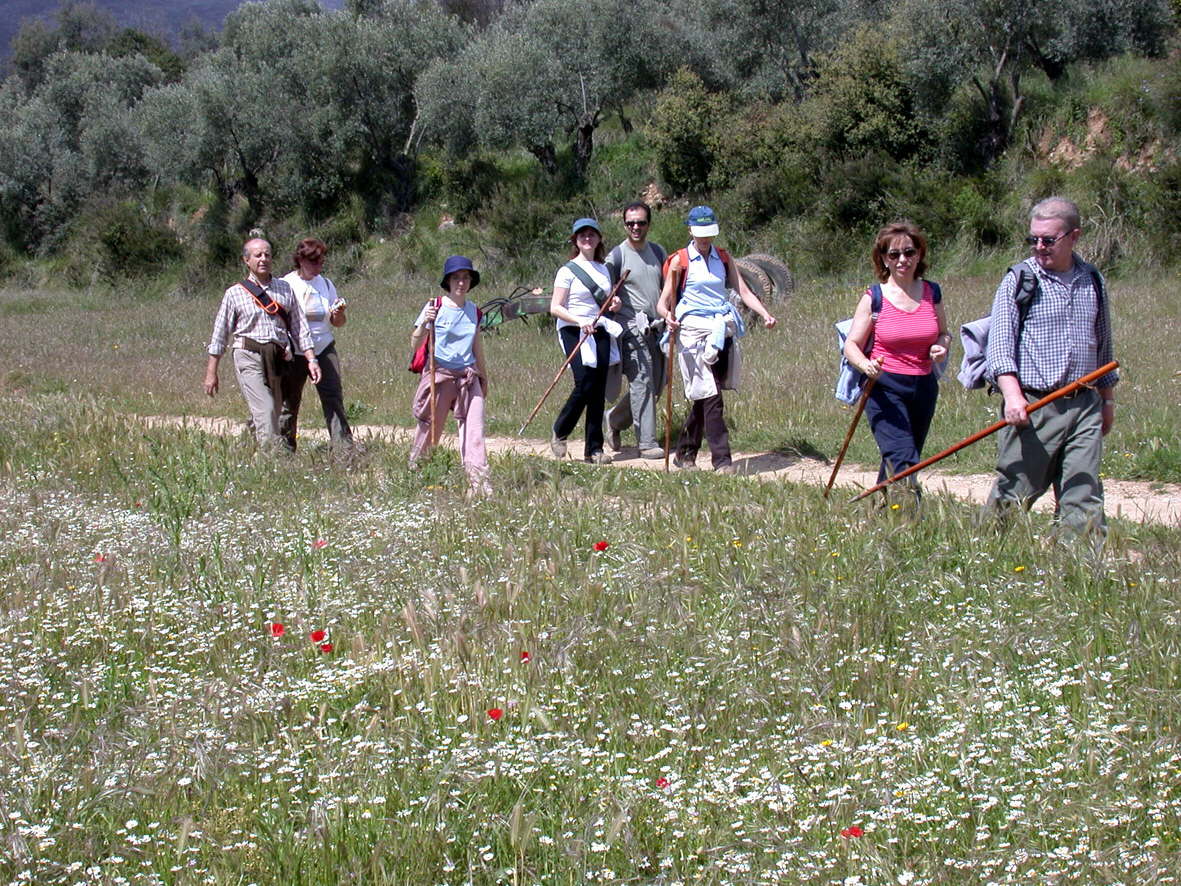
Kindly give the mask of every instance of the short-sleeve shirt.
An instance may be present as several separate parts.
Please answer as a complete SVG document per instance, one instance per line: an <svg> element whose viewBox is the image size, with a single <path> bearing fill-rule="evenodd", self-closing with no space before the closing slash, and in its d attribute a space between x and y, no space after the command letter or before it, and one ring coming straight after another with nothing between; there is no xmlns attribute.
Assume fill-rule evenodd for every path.
<svg viewBox="0 0 1181 886"><path fill-rule="evenodd" d="M281 278L290 285L304 313L313 341L313 349L318 356L335 340L329 318L332 306L339 298L334 286L328 278L318 274L311 280L304 280L297 271L293 271Z"/></svg>
<svg viewBox="0 0 1181 886"><path fill-rule="evenodd" d="M621 288L623 296L621 308L616 317L629 320L641 312L653 319L656 315L656 304L660 297L663 280L662 269L664 253L649 242L645 242L643 249L637 251L626 240L609 253L606 265L613 279L618 280L625 270L631 272Z"/></svg>
<svg viewBox="0 0 1181 886"><path fill-rule="evenodd" d="M567 266L563 265L558 271L554 283L554 289L564 288L569 290L566 305L567 310L585 322L593 321L599 312L600 306L586 286L574 274ZM604 295L610 292L611 286L608 270L604 264L597 262L588 262L580 256L573 259L601 289ZM558 328L576 325L560 318L556 321Z"/></svg>
<svg viewBox="0 0 1181 886"><path fill-rule="evenodd" d="M459 371L475 364L474 341L478 326L478 312L474 302L466 299L462 308L456 307L444 299L435 320L435 362L442 368ZM427 306L423 307L415 323L416 328L425 322Z"/></svg>

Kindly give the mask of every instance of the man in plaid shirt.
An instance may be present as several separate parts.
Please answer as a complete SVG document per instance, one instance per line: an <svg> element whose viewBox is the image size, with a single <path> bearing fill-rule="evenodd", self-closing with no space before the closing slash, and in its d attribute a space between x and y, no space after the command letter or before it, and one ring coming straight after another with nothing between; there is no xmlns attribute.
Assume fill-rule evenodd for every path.
<svg viewBox="0 0 1181 886"><path fill-rule="evenodd" d="M1034 254L1023 264L1038 288L1022 324L1016 302L1018 278L1008 272L995 293L987 351L988 376L994 380L1003 397L1003 417L1008 425L998 435L997 477L988 501L998 511L1018 503L1027 509L1052 485L1056 498L1056 515L1063 525L1077 532L1104 532L1103 492L1099 474L1103 439L1114 421L1116 372L1103 375L1094 386L1057 400L1029 416L1026 405L1113 360L1113 350L1108 299L1096 270L1073 252L1081 233L1079 208L1071 201L1053 196L1032 207L1027 242Z"/></svg>
<svg viewBox="0 0 1181 886"><path fill-rule="evenodd" d="M280 433L279 420L283 399L281 376L285 363L290 360L293 342L308 362L308 374L314 384L319 384L321 373L305 318L288 283L271 275L272 255L270 243L256 237L243 244L243 261L248 270L247 280L261 291L261 297L249 291L243 283L237 283L226 289L214 323L203 390L211 397L218 392L218 365L227 345L231 346L236 377L249 409L256 438L261 447L294 449L294 440L288 440Z"/></svg>

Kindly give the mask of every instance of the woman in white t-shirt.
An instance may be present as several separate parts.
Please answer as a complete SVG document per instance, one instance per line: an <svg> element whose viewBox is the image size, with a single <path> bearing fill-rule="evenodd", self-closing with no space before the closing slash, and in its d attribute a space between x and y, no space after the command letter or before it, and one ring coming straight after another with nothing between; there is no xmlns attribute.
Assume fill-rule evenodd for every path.
<svg viewBox="0 0 1181 886"><path fill-rule="evenodd" d="M580 218L574 222L570 239L569 261L557 271L549 312L557 318L557 328L561 344L566 355L579 348L570 365L575 386L553 425L550 447L554 455L562 459L567 453L567 438L577 425L582 413L586 413L584 459L593 463L607 463L610 459L604 452L603 417L609 365L611 359L612 337L605 325L619 326L596 319L604 299L610 297L611 284L608 271L604 263L605 251L599 226L592 218ZM607 311L617 310L621 304L616 296ZM589 337L580 348L579 343L585 333Z"/></svg>
<svg viewBox="0 0 1181 886"><path fill-rule="evenodd" d="M290 285L305 316L313 339L313 347L322 372L321 383L316 385L332 447L351 448L353 444L352 432L346 417L339 358L332 329L346 324L345 301L339 296L333 283L321 273L327 248L321 240L311 237L300 240L293 254L293 270L282 278ZM280 432L294 446L303 387L307 378L306 361L299 357L304 370L283 377L283 411L280 417Z"/></svg>

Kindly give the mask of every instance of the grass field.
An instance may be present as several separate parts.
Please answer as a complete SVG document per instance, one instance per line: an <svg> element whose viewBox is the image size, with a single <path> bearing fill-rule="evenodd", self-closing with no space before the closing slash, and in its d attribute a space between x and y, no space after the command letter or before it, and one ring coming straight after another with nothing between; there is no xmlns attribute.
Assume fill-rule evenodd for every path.
<svg viewBox="0 0 1181 886"><path fill-rule="evenodd" d="M0 313L13 341L0 412L0 623L8 644L0 663L0 880L11 883L263 884L790 883L884 884L1175 883L1181 870L1181 532L1115 522L1103 556L1054 541L1038 516L1000 533L977 525L972 509L928 495L924 518L826 502L816 489L712 476L667 476L508 456L493 461L494 498L466 505L455 456L441 452L418 474L407 472L405 446L375 442L361 461L343 467L312 445L292 459L260 459L245 440L143 428L133 413L243 415L241 400L223 366L223 393L212 404L197 393L216 295L197 302L105 294L3 294ZM750 386L733 400L735 446L835 450L847 418L827 393L835 370L830 321L849 313L855 287L803 286L775 332L750 336ZM1116 321L1126 373L1107 463L1112 474L1143 476L1153 434L1165 479L1176 463L1177 378L1167 355L1179 329L1175 286L1148 280L1121 288ZM363 421L406 423L412 380L404 368L409 322L427 287L390 295L374 284L340 285L352 308L341 342L347 396ZM515 431L555 366L553 331L522 326L490 339L492 431ZM992 420L987 399L946 388L932 449ZM957 320L983 312L988 286L981 280L945 285ZM873 460L868 434L851 457ZM981 447L964 466L988 465Z"/></svg>

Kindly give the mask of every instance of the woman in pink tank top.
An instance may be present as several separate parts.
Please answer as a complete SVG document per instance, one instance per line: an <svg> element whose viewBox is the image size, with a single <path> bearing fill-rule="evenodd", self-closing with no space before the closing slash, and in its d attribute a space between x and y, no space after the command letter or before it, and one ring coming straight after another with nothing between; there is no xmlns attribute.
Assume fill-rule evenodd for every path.
<svg viewBox="0 0 1181 886"><path fill-rule="evenodd" d="M879 283L869 288L857 305L853 325L845 345L845 355L851 365L875 381L864 409L882 456L878 482L917 464L933 417L938 393L938 379L934 365L946 360L950 341L940 287L922 278L926 270L927 240L919 228L905 219L888 225L879 231L870 258ZM918 496L918 484L912 481L909 488Z"/></svg>

